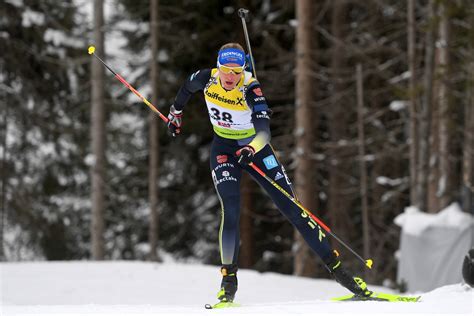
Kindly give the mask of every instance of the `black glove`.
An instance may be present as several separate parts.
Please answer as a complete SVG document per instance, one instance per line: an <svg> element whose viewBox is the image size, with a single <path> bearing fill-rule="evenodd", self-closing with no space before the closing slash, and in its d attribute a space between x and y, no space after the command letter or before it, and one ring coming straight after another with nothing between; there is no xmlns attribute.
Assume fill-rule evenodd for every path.
<svg viewBox="0 0 474 316"><path fill-rule="evenodd" d="M238 161L241 165L248 165L251 163L252 163L254 157L255 151L252 146L246 145L237 151L236 154Z"/></svg>
<svg viewBox="0 0 474 316"><path fill-rule="evenodd" d="M168 128L173 137L180 134L181 130L182 120L182 111L179 111L175 109L174 105L172 105L169 112L168 117L169 121L168 122Z"/></svg>

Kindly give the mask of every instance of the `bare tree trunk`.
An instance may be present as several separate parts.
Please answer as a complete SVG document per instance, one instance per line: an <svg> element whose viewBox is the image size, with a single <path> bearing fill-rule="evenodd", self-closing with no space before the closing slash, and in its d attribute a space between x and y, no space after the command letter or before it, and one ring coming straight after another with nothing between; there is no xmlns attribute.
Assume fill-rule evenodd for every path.
<svg viewBox="0 0 474 316"><path fill-rule="evenodd" d="M296 126L295 134L296 138L296 154L295 187L300 199L301 203L311 210L317 210L317 196L315 186L314 177L310 174L315 168L315 162L311 160L311 149L314 143L314 119L311 107L315 79L311 77L311 71L313 59L311 55L312 51L312 23L313 1L309 0L298 0L296 3L296 11L298 22L296 34L296 120L295 124ZM311 276L315 275L316 265L315 258L311 251L300 234L295 231L295 241L294 274L298 275Z"/></svg>
<svg viewBox="0 0 474 316"><path fill-rule="evenodd" d="M416 71L416 53L415 49L416 45L416 40L415 9L414 4L415 0L408 0L408 60L410 76L409 82L410 104L409 112L410 114L409 141L410 151L409 155L410 173L410 204L416 204L417 196L417 174L419 142L417 128L418 130L418 109L417 111L418 98L416 84L417 80Z"/></svg>
<svg viewBox="0 0 474 316"><path fill-rule="evenodd" d="M432 85L433 97L431 107L431 114L430 139L429 143L430 151L429 167L427 187L427 204L426 208L432 212L434 212L440 209L440 201L437 195L438 188L438 184L440 177L440 170L439 165L440 157L440 135L439 131L440 121L440 108L439 92L441 88L441 83L438 77L436 75L433 79ZM434 62L434 69L438 69L439 63L439 49L435 47Z"/></svg>
<svg viewBox="0 0 474 316"><path fill-rule="evenodd" d="M439 170L438 189L436 194L440 201L440 208L444 208L450 203L453 196L453 187L454 183L453 179L454 169L452 165L452 151L450 146L452 134L451 130L453 125L452 120L452 113L450 108L449 85L449 76L450 60L448 47L450 42L449 35L449 17L447 11L447 3L440 3L441 15L439 31L439 41L440 45L438 49L438 64L439 68L438 77L440 78L438 94L439 114Z"/></svg>
<svg viewBox="0 0 474 316"><path fill-rule="evenodd" d="M349 233L351 229L350 217L348 215L348 211L351 201L347 193L349 185L350 163L347 159L351 154L346 146L340 143L346 143L349 137L348 127L348 114L350 113L345 106L347 101L344 97L344 85L342 82L345 76L343 73L344 63L344 24L346 19L347 7L345 1L337 0L333 1L331 28L331 32L335 40L333 41L331 51L331 81L333 89L331 92L331 107L329 110L330 121L328 125L332 147L329 151L329 177L328 212L332 229L338 232L343 239L347 239Z"/></svg>
<svg viewBox="0 0 474 316"><path fill-rule="evenodd" d="M471 94L474 92L470 92L471 96L469 101L466 105L464 138L463 167L463 178L462 193L464 210L474 215L474 98ZM474 63L470 65L471 71L471 81L474 82ZM471 91L474 87L471 83Z"/></svg>
<svg viewBox="0 0 474 316"><path fill-rule="evenodd" d="M241 247L240 251L239 260L239 266L242 268L251 268L254 263L254 235L252 211L253 201L253 190L252 179L247 173L243 173L242 176L241 190L242 192L242 208L240 224Z"/></svg>
<svg viewBox="0 0 474 316"><path fill-rule="evenodd" d="M159 259L157 251L159 234L159 222L158 209L159 189L158 183L159 173L159 146L158 117L154 112L150 112L148 117L150 138L149 157L149 192L150 214L149 236L150 250L149 259L152 261L158 261ZM151 61L151 70L152 104L157 105L158 101L158 84L159 70L158 61L159 35L159 22L158 18L159 12L159 0L150 0L150 12L151 16L150 23Z"/></svg>
<svg viewBox="0 0 474 316"><path fill-rule="evenodd" d="M440 201L436 193L438 189L438 181L440 176L439 171L439 132L438 134L440 121L439 112L439 100L436 96L432 101L431 110L431 116L430 139L430 156L428 177L427 188L427 210L434 212L439 209L440 205ZM439 91L440 88L438 80L434 80L433 85L433 91ZM435 53L435 67L436 69L437 57Z"/></svg>
<svg viewBox="0 0 474 316"><path fill-rule="evenodd" d="M105 165L106 161L105 152L105 116L104 93L104 67L96 58L92 58L92 97L91 126L92 152L94 159L91 169L92 175L92 216L91 227L92 257L95 261L104 259L104 217L105 175ZM96 48L96 53L103 59L105 58L104 45L104 37L103 28L104 24L103 11L103 0L94 0L94 41Z"/></svg>
<svg viewBox="0 0 474 316"><path fill-rule="evenodd" d="M464 133L463 156L462 179L462 193L463 209L468 212L470 212L474 217L474 91L474 56L474 31L474 16L471 14L470 21L470 27L471 25L470 34L471 44L469 48L471 53L471 59L469 64L468 79L468 101L465 106L465 120Z"/></svg>
<svg viewBox="0 0 474 316"><path fill-rule="evenodd" d="M356 70L357 78L357 92L358 126L358 145L360 176L360 190L362 207L363 252L364 258L370 258L370 229L368 203L367 169L365 163L365 142L364 119L363 80L362 65L359 63Z"/></svg>
<svg viewBox="0 0 474 316"><path fill-rule="evenodd" d="M4 248L4 230L6 218L6 198L7 172L7 165L6 161L7 157L7 141L8 123L7 119L8 115L8 108L5 101L5 93L0 91L0 104L3 104L4 111L1 138L2 144L1 171L1 194L0 217L0 261L6 261L6 258Z"/></svg>
<svg viewBox="0 0 474 316"><path fill-rule="evenodd" d="M432 86L433 82L434 62L435 28L433 24L435 20L435 4L436 0L430 0L428 6L429 11L428 24L426 35L425 62L425 66L423 82L423 93L422 104L419 128L419 132L420 142L419 151L418 186L417 190L418 196L416 206L423 211L427 211L427 199L430 153L430 133L431 125L432 97L433 91Z"/></svg>

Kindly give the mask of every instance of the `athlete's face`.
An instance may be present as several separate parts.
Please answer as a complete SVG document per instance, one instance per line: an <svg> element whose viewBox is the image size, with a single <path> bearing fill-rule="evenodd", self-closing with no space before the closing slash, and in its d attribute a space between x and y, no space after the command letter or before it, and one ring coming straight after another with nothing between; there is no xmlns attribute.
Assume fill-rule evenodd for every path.
<svg viewBox="0 0 474 316"><path fill-rule="evenodd" d="M233 63L223 64L219 69L219 72L220 82L224 89L229 90L230 90L234 89L240 80L243 74L242 67L237 64ZM235 68L236 72L231 71L235 66ZM239 72L240 70L240 73L235 73Z"/></svg>

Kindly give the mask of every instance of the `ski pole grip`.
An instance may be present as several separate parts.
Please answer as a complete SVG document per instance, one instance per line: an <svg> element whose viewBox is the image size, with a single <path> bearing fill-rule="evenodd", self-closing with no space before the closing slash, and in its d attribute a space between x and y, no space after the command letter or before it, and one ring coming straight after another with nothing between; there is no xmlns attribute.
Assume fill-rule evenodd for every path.
<svg viewBox="0 0 474 316"><path fill-rule="evenodd" d="M238 11L238 14L240 18L247 20L248 15L249 11L249 10L242 8L241 7Z"/></svg>

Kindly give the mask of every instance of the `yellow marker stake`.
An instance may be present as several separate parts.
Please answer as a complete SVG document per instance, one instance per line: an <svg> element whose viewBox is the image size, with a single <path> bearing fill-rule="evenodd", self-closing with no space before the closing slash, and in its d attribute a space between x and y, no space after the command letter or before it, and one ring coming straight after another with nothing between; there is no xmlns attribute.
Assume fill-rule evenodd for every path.
<svg viewBox="0 0 474 316"><path fill-rule="evenodd" d="M95 51L95 46L91 46L93 45L89 46L88 51L88 52L91 56Z"/></svg>

